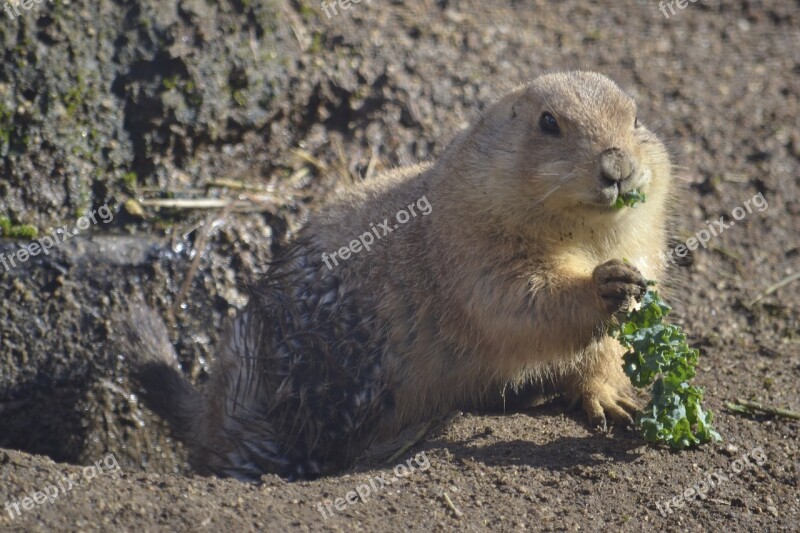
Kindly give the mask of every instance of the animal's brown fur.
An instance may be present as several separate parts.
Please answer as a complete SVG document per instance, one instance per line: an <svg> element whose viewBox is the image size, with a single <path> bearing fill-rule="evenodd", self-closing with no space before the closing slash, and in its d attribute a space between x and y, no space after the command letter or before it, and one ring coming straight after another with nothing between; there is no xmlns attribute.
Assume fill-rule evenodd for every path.
<svg viewBox="0 0 800 533"><path fill-rule="evenodd" d="M659 280L672 183L670 162L664 145L644 127L635 127L636 105L612 81L596 73L575 72L545 75L501 98L452 142L438 162L398 170L341 191L303 230L303 239L291 248L295 259L281 262L271 275L285 274L283 281L265 281L269 294L256 294L225 340L206 402L195 432L200 470L245 477L272 470L290 476L310 476L342 467L377 436L388 437L409 425L447 410L486 405L505 389L544 379L583 406L592 423L605 423L605 415L626 422L635 408L621 365L621 347L604 333L609 322L644 292L644 278ZM329 271L321 261L322 253L336 251L380 222L425 197L431 206L430 215L416 217ZM637 188L646 194L646 202L633 208L612 209L616 189L600 178L601 154L614 147L636 168L628 180L618 182L620 190ZM330 413L305 408L338 388L356 394L369 389L367 404L352 405L337 396ZM343 408L359 420L344 436L322 429L324 419L339 414ZM321 339L313 349L293 346L286 339L308 329ZM543 112L550 112L558 122L560 136L545 133L538 125ZM353 448L339 461L327 448L344 443ZM270 442L275 453L246 451L258 440ZM362 336L342 328L338 321L362 328ZM344 381L319 384L339 374ZM369 367L377 375L362 379ZM238 405L240 421L231 421ZM331 301L320 300L319 294L330 294ZM353 351L341 347L355 342Z"/></svg>

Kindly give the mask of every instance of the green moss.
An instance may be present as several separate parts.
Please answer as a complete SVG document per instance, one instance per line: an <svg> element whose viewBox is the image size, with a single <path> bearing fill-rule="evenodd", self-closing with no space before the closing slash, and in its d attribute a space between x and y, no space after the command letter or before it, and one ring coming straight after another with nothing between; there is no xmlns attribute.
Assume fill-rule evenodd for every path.
<svg viewBox="0 0 800 533"><path fill-rule="evenodd" d="M247 98L245 92L242 90L234 90L232 93L232 98L236 104L242 107L246 106L247 102Z"/></svg>
<svg viewBox="0 0 800 533"><path fill-rule="evenodd" d="M77 201L77 205L74 212L75 218L80 218L89 212L91 204L91 195L88 189L88 183L82 179L79 183L79 188Z"/></svg>
<svg viewBox="0 0 800 533"><path fill-rule="evenodd" d="M92 154L91 152L82 146L78 145L73 145L70 149L71 155L85 159L90 159Z"/></svg>
<svg viewBox="0 0 800 533"><path fill-rule="evenodd" d="M353 95L353 100L362 100L369 96L371 87L366 85L358 85Z"/></svg>
<svg viewBox="0 0 800 533"><path fill-rule="evenodd" d="M314 9L304 3L300 7L299 12L304 21L308 23L313 20L316 15Z"/></svg>
<svg viewBox="0 0 800 533"><path fill-rule="evenodd" d="M150 218L149 221L154 227L160 230L167 230L173 227L182 221L182 216L174 215L163 213Z"/></svg>
<svg viewBox="0 0 800 533"><path fill-rule="evenodd" d="M8 217L0 217L0 236L5 238L20 239L33 239L37 237L39 232L35 226L29 225L13 225Z"/></svg>
<svg viewBox="0 0 800 533"><path fill-rule="evenodd" d="M11 135L13 131L13 113L5 108L4 106L0 105L0 155L2 155L10 144L11 139Z"/></svg>
<svg viewBox="0 0 800 533"><path fill-rule="evenodd" d="M203 99L199 92L195 93L193 93L188 95L188 100L187 100L190 105L194 107L200 107L203 103Z"/></svg>
<svg viewBox="0 0 800 533"><path fill-rule="evenodd" d="M586 37L585 37L587 41L600 41L602 38L602 32L598 29L591 29L586 32Z"/></svg>
<svg viewBox="0 0 800 533"><path fill-rule="evenodd" d="M175 75L162 80L162 87L165 91L169 91L173 90L181 92L184 96L187 103L194 107L200 107L203 102L202 96L195 83L191 80L182 79L179 75Z"/></svg>
<svg viewBox="0 0 800 533"><path fill-rule="evenodd" d="M29 239L33 239L37 237L39 232L37 228L31 225L22 225L12 228L10 235L12 238Z"/></svg>
<svg viewBox="0 0 800 533"><path fill-rule="evenodd" d="M87 88L82 76L78 74L76 83L72 88L67 91L63 97L63 101L67 111L67 114L71 117L75 115L75 112L83 106L87 100Z"/></svg>
<svg viewBox="0 0 800 533"><path fill-rule="evenodd" d="M177 74L168 78L163 79L162 85L165 90L173 90L178 89L181 80Z"/></svg>
<svg viewBox="0 0 800 533"><path fill-rule="evenodd" d="M138 181L138 176L136 172L131 171L124 174L122 180L126 187L132 190L136 188Z"/></svg>
<svg viewBox="0 0 800 533"><path fill-rule="evenodd" d="M314 32L309 50L310 53L315 54L322 52L324 48L322 40L322 34L319 32Z"/></svg>

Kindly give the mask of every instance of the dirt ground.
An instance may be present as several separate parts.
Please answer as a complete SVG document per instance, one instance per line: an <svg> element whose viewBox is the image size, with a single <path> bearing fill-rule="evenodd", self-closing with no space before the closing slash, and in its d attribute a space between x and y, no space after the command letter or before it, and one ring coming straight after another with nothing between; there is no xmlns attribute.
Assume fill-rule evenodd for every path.
<svg viewBox="0 0 800 533"><path fill-rule="evenodd" d="M361 1L328 17L318 2L301 0L150 0L136 1L38 2L15 18L0 12L0 214L17 230L31 224L44 236L108 204L114 220L100 221L51 251L0 273L0 531L339 530L800 531L800 420L737 414L725 405L739 397L800 411L800 279L752 301L800 268L800 1L696 1L663 16L657 1ZM515 413L461 413L399 458L386 463L371 453L351 472L310 482L289 483L267 476L260 485L193 476L164 424L142 406L128 382L127 360L117 352L109 317L123 295L141 290L168 320L185 371L202 384L225 318L246 302L245 284L261 274L276 245L290 236L337 182L436 156L498 93L543 72L575 68L597 70L613 78L637 99L641 120L669 144L684 191L673 234L680 243L723 216L730 227L672 269L668 295L673 315L702 355L697 379L725 442L679 453L644 444L636 434L622 429L600 434L558 402ZM235 210L155 207L153 200L223 199L243 200ZM0 253L12 254L28 239L0 239ZM759 193L769 207L745 208ZM692 497L693 486L704 490L703 498Z"/></svg>

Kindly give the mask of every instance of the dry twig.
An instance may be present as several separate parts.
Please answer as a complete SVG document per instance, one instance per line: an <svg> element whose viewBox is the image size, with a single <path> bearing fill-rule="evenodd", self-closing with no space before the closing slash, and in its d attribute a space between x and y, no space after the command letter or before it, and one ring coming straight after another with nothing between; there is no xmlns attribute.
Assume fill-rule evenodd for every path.
<svg viewBox="0 0 800 533"><path fill-rule="evenodd" d="M449 493L443 492L443 497L447 505L453 512L457 518L460 518L463 514L454 504L448 494Z"/></svg>
<svg viewBox="0 0 800 533"><path fill-rule="evenodd" d="M194 248L195 255L179 292L172 307L171 312L173 316L177 313L189 289L199 267L200 261L213 227L215 220L219 219L224 221L230 214L237 202L231 202L219 213L214 213L208 217L201 233Z"/></svg>
<svg viewBox="0 0 800 533"><path fill-rule="evenodd" d="M770 286L751 300L749 302L745 303L745 307L749 308L757 302L763 298L775 292L794 281L800 279L800 271L788 276L774 284Z"/></svg>
<svg viewBox="0 0 800 533"><path fill-rule="evenodd" d="M741 399L736 399L736 403L728 403L727 407L736 412L744 414L755 414L755 412L760 412L780 417L798 420L800 420L800 413L785 409L768 406L766 406L758 402Z"/></svg>

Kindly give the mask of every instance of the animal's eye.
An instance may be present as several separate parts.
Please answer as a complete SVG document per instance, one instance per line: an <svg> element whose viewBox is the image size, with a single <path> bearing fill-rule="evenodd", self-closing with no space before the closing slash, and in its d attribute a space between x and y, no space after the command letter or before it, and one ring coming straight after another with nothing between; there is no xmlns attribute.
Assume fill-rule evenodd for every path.
<svg viewBox="0 0 800 533"><path fill-rule="evenodd" d="M560 135L560 129L558 124L555 118L552 114L548 112L544 112L540 117L539 126L542 131L547 134L556 136Z"/></svg>
<svg viewBox="0 0 800 533"><path fill-rule="evenodd" d="M634 121L634 128L638 129L639 127L640 129L641 125L638 118L638 115L637 115Z"/></svg>

